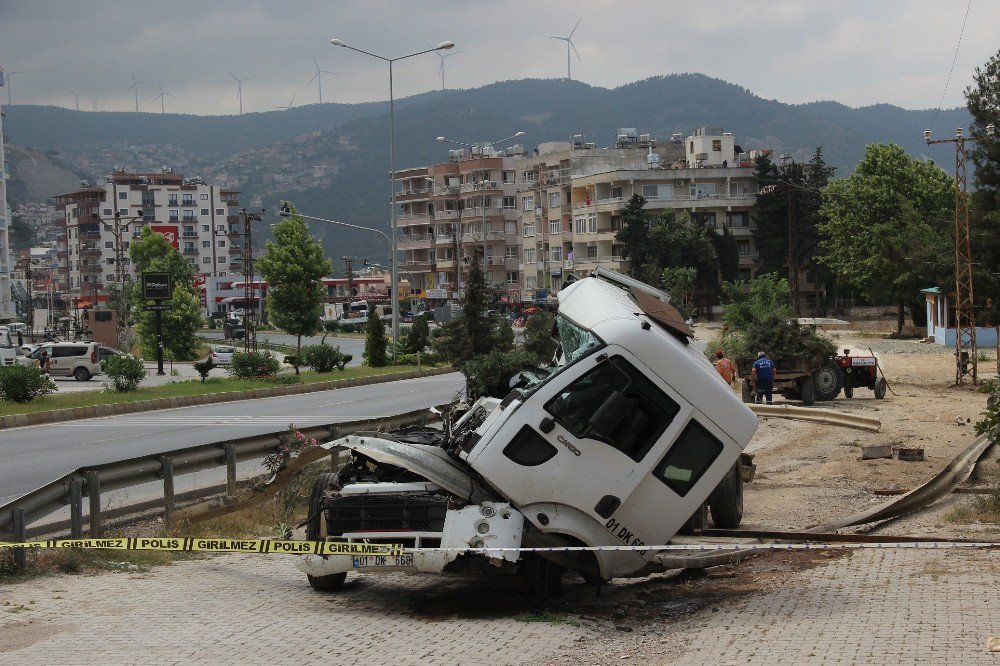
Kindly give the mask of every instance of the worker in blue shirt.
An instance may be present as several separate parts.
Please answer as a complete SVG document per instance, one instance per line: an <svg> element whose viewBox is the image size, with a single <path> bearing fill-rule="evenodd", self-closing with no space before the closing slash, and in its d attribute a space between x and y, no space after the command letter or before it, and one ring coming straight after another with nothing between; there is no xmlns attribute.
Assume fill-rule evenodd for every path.
<svg viewBox="0 0 1000 666"><path fill-rule="evenodd" d="M758 352L758 358L753 364L751 374L755 388L755 402L761 402L762 397L766 397L766 404L772 404L773 379L774 379L775 364L767 357L765 351Z"/></svg>

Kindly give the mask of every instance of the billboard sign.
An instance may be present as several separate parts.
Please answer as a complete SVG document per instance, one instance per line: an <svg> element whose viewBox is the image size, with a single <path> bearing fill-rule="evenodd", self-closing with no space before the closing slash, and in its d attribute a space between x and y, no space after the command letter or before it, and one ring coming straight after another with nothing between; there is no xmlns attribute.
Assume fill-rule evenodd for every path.
<svg viewBox="0 0 1000 666"><path fill-rule="evenodd" d="M178 226L174 225L150 225L151 231L158 233L164 236L174 249L179 249L179 237Z"/></svg>
<svg viewBox="0 0 1000 666"><path fill-rule="evenodd" d="M164 272L144 272L142 275L142 291L144 299L151 300L170 300L172 293L172 285L170 273Z"/></svg>

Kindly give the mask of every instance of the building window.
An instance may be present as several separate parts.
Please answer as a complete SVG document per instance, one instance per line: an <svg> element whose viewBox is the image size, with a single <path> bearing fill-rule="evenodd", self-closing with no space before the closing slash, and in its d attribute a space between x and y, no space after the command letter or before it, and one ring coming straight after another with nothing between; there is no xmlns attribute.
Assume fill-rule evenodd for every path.
<svg viewBox="0 0 1000 666"><path fill-rule="evenodd" d="M518 284L518 276L517 272L512 271L508 271L506 274L506 283L515 285Z"/></svg>
<svg viewBox="0 0 1000 666"><path fill-rule="evenodd" d="M201 193L200 195L200 199L203 200L207 200L209 199L209 195L206 193Z"/></svg>
<svg viewBox="0 0 1000 666"><path fill-rule="evenodd" d="M177 194L168 194L168 205L176 206L178 203L178 199Z"/></svg>
<svg viewBox="0 0 1000 666"><path fill-rule="evenodd" d="M105 245L104 245L106 249L113 249L114 247L114 242L112 241L105 241Z"/></svg>
<svg viewBox="0 0 1000 666"><path fill-rule="evenodd" d="M216 230L219 231L226 231L226 227L227 226L219 224L221 225L216 225ZM208 231L209 230L208 225L204 225L203 229L204 231Z"/></svg>
<svg viewBox="0 0 1000 666"><path fill-rule="evenodd" d="M557 234L561 233L561 219L551 219L549 222L549 234Z"/></svg>
<svg viewBox="0 0 1000 666"><path fill-rule="evenodd" d="M524 171L522 177L523 181L527 183L533 183L537 182L537 172L533 171Z"/></svg>
<svg viewBox="0 0 1000 666"><path fill-rule="evenodd" d="M515 171L506 171L506 169L503 173L503 183L508 184L515 182Z"/></svg>
<svg viewBox="0 0 1000 666"><path fill-rule="evenodd" d="M590 214L587 218L587 229L588 233L597 233L597 223L596 214Z"/></svg>
<svg viewBox="0 0 1000 666"><path fill-rule="evenodd" d="M206 233L210 231L210 225L205 224L207 225L201 225L201 231Z"/></svg>
<svg viewBox="0 0 1000 666"><path fill-rule="evenodd" d="M749 227L749 213L745 211L741 212L727 213L727 226L732 227Z"/></svg>
<svg viewBox="0 0 1000 666"><path fill-rule="evenodd" d="M106 216L112 216L113 214L113 209L109 208L104 208L102 213Z"/></svg>
<svg viewBox="0 0 1000 666"><path fill-rule="evenodd" d="M206 208L202 208L201 210L200 208L200 214L204 216L206 216L210 215L210 209Z"/></svg>
<svg viewBox="0 0 1000 666"><path fill-rule="evenodd" d="M623 196L623 191L621 186L613 186L611 189L611 199L621 199Z"/></svg>
<svg viewBox="0 0 1000 666"><path fill-rule="evenodd" d="M722 152L722 141L718 139L714 139L712 142L712 148L713 152Z"/></svg>
<svg viewBox="0 0 1000 666"><path fill-rule="evenodd" d="M113 257L110 257L106 258L106 264L112 267L115 263L115 259Z"/></svg>
<svg viewBox="0 0 1000 666"><path fill-rule="evenodd" d="M717 227L716 212L701 212L699 213L692 213L691 218L694 223L704 227L713 229Z"/></svg>
<svg viewBox="0 0 1000 666"><path fill-rule="evenodd" d="M210 256L204 256L202 259L202 263L205 264L210 264L212 260Z"/></svg>
<svg viewBox="0 0 1000 666"><path fill-rule="evenodd" d="M187 210L187 209L182 212L184 213L183 218L186 221L195 221L195 215L193 210Z"/></svg>
<svg viewBox="0 0 1000 666"><path fill-rule="evenodd" d="M123 191L118 193L118 199L121 200L126 200L128 197L128 193L125 191Z"/></svg>
<svg viewBox="0 0 1000 666"><path fill-rule="evenodd" d="M549 207L561 207L561 192L549 192Z"/></svg>
<svg viewBox="0 0 1000 666"><path fill-rule="evenodd" d="M225 256L222 256L218 257L218 263L221 264L226 264L227 262L227 257Z"/></svg>
<svg viewBox="0 0 1000 666"><path fill-rule="evenodd" d="M577 217L574 221L574 230L576 234L582 234L586 232L586 217Z"/></svg>
<svg viewBox="0 0 1000 666"><path fill-rule="evenodd" d="M550 249L550 258L552 262L557 262L557 263L562 261L562 247L555 247Z"/></svg>
<svg viewBox="0 0 1000 666"><path fill-rule="evenodd" d="M533 248L524 248L523 253L524 259L524 263L531 264L536 263L536 250Z"/></svg>
<svg viewBox="0 0 1000 666"><path fill-rule="evenodd" d="M535 226L534 222L524 222L522 229L522 235L525 237L531 237L535 235Z"/></svg>
<svg viewBox="0 0 1000 666"><path fill-rule="evenodd" d="M514 210L516 207L516 198L512 196L504 196L502 202L504 210Z"/></svg>
<svg viewBox="0 0 1000 666"><path fill-rule="evenodd" d="M524 196L522 199L522 211L532 211L535 209L534 196Z"/></svg>
<svg viewBox="0 0 1000 666"><path fill-rule="evenodd" d="M127 208L123 208L119 210L119 215L122 216L127 217L129 214L129 209Z"/></svg>
<svg viewBox="0 0 1000 666"><path fill-rule="evenodd" d="M532 290L536 289L537 283L537 276L531 275L525 275L524 285L527 290Z"/></svg>
<svg viewBox="0 0 1000 666"><path fill-rule="evenodd" d="M169 220L171 221L175 221L175 222L179 220L179 211L175 209L173 210L169 210L168 215Z"/></svg>
<svg viewBox="0 0 1000 666"><path fill-rule="evenodd" d="M715 196L716 192L716 185L713 183L691 183L689 190L690 196L701 197Z"/></svg>
<svg viewBox="0 0 1000 666"><path fill-rule="evenodd" d="M211 248L211 242L207 240L203 240L202 243L202 247L205 248Z"/></svg>
<svg viewBox="0 0 1000 666"><path fill-rule="evenodd" d="M217 247L222 248L226 247L226 241L222 239L221 239L217 241Z"/></svg>
<svg viewBox="0 0 1000 666"><path fill-rule="evenodd" d="M505 246L505 259L517 259L518 255L518 246Z"/></svg>
<svg viewBox="0 0 1000 666"><path fill-rule="evenodd" d="M215 210L215 214L218 215L225 215L225 209L223 208L218 208L216 209Z"/></svg>
<svg viewBox="0 0 1000 666"><path fill-rule="evenodd" d="M738 256L743 257L750 257L750 240L739 240L737 243Z"/></svg>
<svg viewBox="0 0 1000 666"><path fill-rule="evenodd" d="M738 268L738 279L741 281L749 281L751 278L751 269L747 268Z"/></svg>
<svg viewBox="0 0 1000 666"><path fill-rule="evenodd" d="M598 259L598 247L595 245L588 245L587 248L587 259Z"/></svg>

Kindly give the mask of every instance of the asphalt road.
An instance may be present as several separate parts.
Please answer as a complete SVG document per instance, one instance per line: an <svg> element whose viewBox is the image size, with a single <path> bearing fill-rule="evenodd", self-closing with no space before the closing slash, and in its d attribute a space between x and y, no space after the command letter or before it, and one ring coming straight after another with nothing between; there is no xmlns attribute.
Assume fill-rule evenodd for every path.
<svg viewBox="0 0 1000 666"><path fill-rule="evenodd" d="M365 342L364 338L326 336L326 344L333 346L339 346L342 352L354 356L348 366L356 366L361 365ZM296 336L283 333L264 331L258 331L257 336L258 343L268 339L272 343L294 347L296 343ZM222 343L238 344L240 341L224 341L222 332L210 331L199 334L207 338L217 339ZM302 346L320 344L323 338L322 336L302 337Z"/></svg>
<svg viewBox="0 0 1000 666"><path fill-rule="evenodd" d="M398 414L447 402L465 385L460 373L451 373L432 377L303 394L149 412L11 429L0 433L0 505L83 466L98 464L212 442L282 430L291 422L300 427Z"/></svg>

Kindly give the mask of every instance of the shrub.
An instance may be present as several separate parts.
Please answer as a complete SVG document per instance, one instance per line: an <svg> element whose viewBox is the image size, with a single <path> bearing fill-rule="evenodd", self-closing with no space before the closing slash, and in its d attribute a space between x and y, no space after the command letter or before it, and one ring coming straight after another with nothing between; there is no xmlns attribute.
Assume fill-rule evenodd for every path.
<svg viewBox="0 0 1000 666"><path fill-rule="evenodd" d="M213 317L209 317L208 322L208 329L210 330L214 330L217 328L217 324L215 318Z"/></svg>
<svg viewBox="0 0 1000 666"><path fill-rule="evenodd" d="M336 320L330 320L328 321L324 321L323 326L325 331L335 333L341 331L342 326L340 322Z"/></svg>
<svg viewBox="0 0 1000 666"><path fill-rule="evenodd" d="M427 346L429 342L429 328L426 315L419 315L415 317L407 338L408 350L414 352L423 351Z"/></svg>
<svg viewBox="0 0 1000 666"><path fill-rule="evenodd" d="M418 353L406 353L397 355L394 365L418 365ZM441 360L437 355L431 352L424 352L419 354L419 365L433 365L439 363Z"/></svg>
<svg viewBox="0 0 1000 666"><path fill-rule="evenodd" d="M302 349L302 357L305 365L309 366L315 371L319 373L324 373L329 372L335 369L343 371L345 367L352 359L352 355L342 353L339 347L329 346L324 344L307 346Z"/></svg>
<svg viewBox="0 0 1000 666"><path fill-rule="evenodd" d="M369 309L368 318L366 326L366 337L364 353L363 353L366 364L371 367L384 367L387 363L386 351L387 343L385 336L384 325L375 308Z"/></svg>
<svg viewBox="0 0 1000 666"><path fill-rule="evenodd" d="M48 376L37 365L17 365L0 368L0 399L20 403L26 403L57 390L56 386Z"/></svg>
<svg viewBox="0 0 1000 666"><path fill-rule="evenodd" d="M487 396L502 398L510 392L510 381L513 376L520 372L537 366L538 362L534 355L521 349L510 351L496 350L473 358L465 363L463 369L467 382L467 391L470 401Z"/></svg>
<svg viewBox="0 0 1000 666"><path fill-rule="evenodd" d="M210 371L216 367L211 357L210 356L201 361L193 363L193 367L198 373L203 384L206 380Z"/></svg>
<svg viewBox="0 0 1000 666"><path fill-rule="evenodd" d="M292 374L285 374L281 375L276 375L270 378L271 382L277 385L282 386L301 384L302 382L301 378Z"/></svg>
<svg viewBox="0 0 1000 666"><path fill-rule="evenodd" d="M107 376L110 381L105 383L107 390L115 392L130 392L136 390L147 374L143 361L139 358L130 354L116 354L105 359L101 364L102 370Z"/></svg>
<svg viewBox="0 0 1000 666"><path fill-rule="evenodd" d="M274 355L266 351L251 351L249 352L238 352L233 355L230 367L230 373L234 376L241 379L265 377L274 377L280 369L280 363Z"/></svg>

